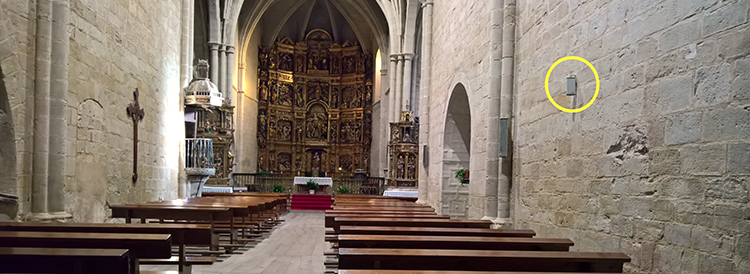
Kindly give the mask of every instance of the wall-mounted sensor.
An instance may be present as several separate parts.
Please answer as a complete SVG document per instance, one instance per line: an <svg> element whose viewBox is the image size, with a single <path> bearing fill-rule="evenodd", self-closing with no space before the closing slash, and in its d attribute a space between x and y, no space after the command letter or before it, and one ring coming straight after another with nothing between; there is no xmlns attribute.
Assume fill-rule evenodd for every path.
<svg viewBox="0 0 750 274"><path fill-rule="evenodd" d="M567 86L566 95L568 96L572 96L576 95L577 83L576 77L575 75L571 75L567 77L566 86Z"/></svg>

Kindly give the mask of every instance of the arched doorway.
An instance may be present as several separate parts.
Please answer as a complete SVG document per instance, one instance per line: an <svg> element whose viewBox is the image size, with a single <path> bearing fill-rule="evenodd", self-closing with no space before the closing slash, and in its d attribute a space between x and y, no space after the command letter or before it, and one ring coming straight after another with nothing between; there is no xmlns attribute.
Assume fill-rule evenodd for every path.
<svg viewBox="0 0 750 274"><path fill-rule="evenodd" d="M0 67L0 174L3 174L0 177L0 220L15 218L17 212L15 196L17 191L16 178L16 155L15 142L14 125L8 96L5 88L4 75Z"/></svg>
<svg viewBox="0 0 750 274"><path fill-rule="evenodd" d="M468 184L462 184L455 177L456 172L461 169L470 169L471 127L471 116L467 92L463 84L459 83L454 88L450 97L446 113L443 141L442 195L441 212L449 215L453 218L467 218L469 191Z"/></svg>

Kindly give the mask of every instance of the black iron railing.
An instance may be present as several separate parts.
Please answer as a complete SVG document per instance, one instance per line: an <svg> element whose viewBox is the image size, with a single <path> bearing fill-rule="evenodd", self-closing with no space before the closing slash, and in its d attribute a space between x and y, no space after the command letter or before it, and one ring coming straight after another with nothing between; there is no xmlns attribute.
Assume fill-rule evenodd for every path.
<svg viewBox="0 0 750 274"><path fill-rule="evenodd" d="M294 177L275 174L259 173L233 173L231 181L233 187L246 189L252 192L264 192L268 193L273 192L274 186L278 185L282 187L284 192L290 192L295 193L305 191L304 186L299 187L303 189L300 191L293 185L294 181ZM378 177L348 177L344 178L333 178L333 186L324 190L325 193L330 194L338 193L337 190L341 187L346 188L350 194L371 195L382 195L385 190L385 179Z"/></svg>

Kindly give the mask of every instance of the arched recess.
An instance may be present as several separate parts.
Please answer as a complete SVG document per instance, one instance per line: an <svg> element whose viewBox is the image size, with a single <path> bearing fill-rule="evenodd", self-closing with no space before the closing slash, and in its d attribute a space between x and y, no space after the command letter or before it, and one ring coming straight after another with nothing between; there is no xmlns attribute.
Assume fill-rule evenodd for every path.
<svg viewBox="0 0 750 274"><path fill-rule="evenodd" d="M442 172L442 194L441 213L450 215L453 218L467 218L469 191L468 185L459 183L454 174L460 169L470 169L471 133L471 115L468 97L466 90L463 84L459 83L454 87L449 100L445 120L445 126L443 139Z"/></svg>

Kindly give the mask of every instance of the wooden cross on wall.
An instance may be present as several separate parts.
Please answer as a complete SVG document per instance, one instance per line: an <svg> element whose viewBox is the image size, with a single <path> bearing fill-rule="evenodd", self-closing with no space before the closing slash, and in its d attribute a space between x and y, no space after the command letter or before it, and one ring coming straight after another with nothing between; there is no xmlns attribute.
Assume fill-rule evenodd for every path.
<svg viewBox="0 0 750 274"><path fill-rule="evenodd" d="M138 178L137 169L137 165L138 133L138 122L142 120L145 114L143 108L140 107L139 100L139 88L136 88L134 92L134 102L128 105L127 112L133 121L134 126L133 149L133 172L132 179L133 183L137 182Z"/></svg>

